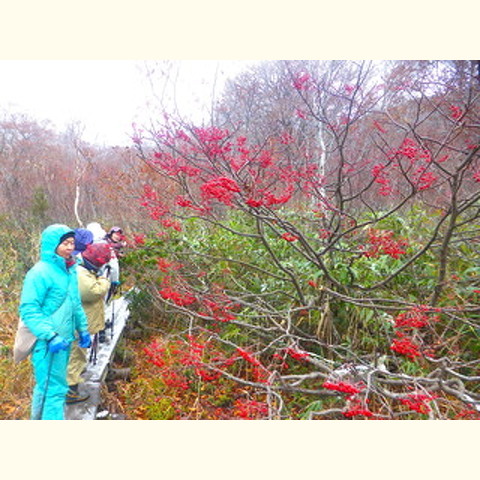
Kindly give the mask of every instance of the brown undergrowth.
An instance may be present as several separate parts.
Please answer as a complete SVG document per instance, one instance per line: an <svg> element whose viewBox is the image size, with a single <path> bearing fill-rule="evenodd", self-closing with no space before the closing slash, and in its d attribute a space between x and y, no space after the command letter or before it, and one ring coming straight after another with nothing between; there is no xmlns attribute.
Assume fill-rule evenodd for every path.
<svg viewBox="0 0 480 480"><path fill-rule="evenodd" d="M250 389L221 377L212 381L204 381L194 376L189 369L178 363L178 359L174 354L166 355L164 368L160 368L150 361L144 350L147 343L145 339L128 341L129 363L132 373L130 380L117 380L110 383L103 393L104 406L111 414L124 416L130 420L216 420L239 419L260 419L266 416L264 405ZM164 340L165 347L174 351L177 345L175 340ZM125 367L125 363L117 359L117 363L113 366ZM179 381L179 378L185 378L186 382Z"/></svg>
<svg viewBox="0 0 480 480"><path fill-rule="evenodd" d="M8 420L29 419L30 400L33 384L31 366L30 362L27 360L17 364L13 363L12 354L14 336L18 319L17 315L10 312L5 312L2 307L1 318L0 344L0 420ZM1 305L5 308L5 302Z"/></svg>

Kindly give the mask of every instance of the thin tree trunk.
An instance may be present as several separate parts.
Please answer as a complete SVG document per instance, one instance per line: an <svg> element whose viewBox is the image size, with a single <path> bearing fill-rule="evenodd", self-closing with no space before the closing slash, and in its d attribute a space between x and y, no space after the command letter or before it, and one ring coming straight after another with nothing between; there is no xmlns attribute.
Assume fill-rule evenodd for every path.
<svg viewBox="0 0 480 480"><path fill-rule="evenodd" d="M74 211L75 217L79 226L83 227L83 223L80 218L78 210L80 199L80 185L79 183L80 179L77 180L75 195L74 206Z"/></svg>

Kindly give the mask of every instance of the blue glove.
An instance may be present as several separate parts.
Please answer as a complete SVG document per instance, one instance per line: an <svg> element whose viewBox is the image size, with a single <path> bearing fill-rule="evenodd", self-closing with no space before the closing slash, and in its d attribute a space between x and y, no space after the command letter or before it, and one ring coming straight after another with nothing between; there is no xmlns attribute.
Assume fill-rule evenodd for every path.
<svg viewBox="0 0 480 480"><path fill-rule="evenodd" d="M49 340L48 345L48 349L50 353L56 353L60 351L61 350L67 350L69 347L69 343L62 337L58 335L56 335L51 339Z"/></svg>
<svg viewBox="0 0 480 480"><path fill-rule="evenodd" d="M120 286L121 282L117 281L112 281L111 284L114 288L118 288L116 287Z"/></svg>
<svg viewBox="0 0 480 480"><path fill-rule="evenodd" d="M89 332L85 331L79 333L79 346L82 348L89 348L91 345L91 338Z"/></svg>

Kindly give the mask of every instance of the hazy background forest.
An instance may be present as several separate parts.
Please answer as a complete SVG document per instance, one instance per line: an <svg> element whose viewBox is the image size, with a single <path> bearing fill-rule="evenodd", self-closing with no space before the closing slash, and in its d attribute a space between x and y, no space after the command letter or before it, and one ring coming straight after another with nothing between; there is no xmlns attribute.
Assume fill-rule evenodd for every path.
<svg viewBox="0 0 480 480"><path fill-rule="evenodd" d="M151 64L145 74L156 102L147 123L132 128L130 146L100 146L85 141L80 123L58 132L45 120L5 111L0 119L0 298L2 314L0 337L0 418L26 418L31 385L29 365L12 366L11 352L21 280L36 260L39 232L50 223L65 223L75 228L96 220L106 228L120 224L127 233L130 248L122 263L123 291L136 287L132 300L132 325L116 361L132 370L130 380L116 382L105 391L106 407L134 419L371 419L479 419L480 177L480 65L478 61L261 61L230 78L207 104L207 114L196 122L171 107L161 93L176 80L172 63Z"/></svg>

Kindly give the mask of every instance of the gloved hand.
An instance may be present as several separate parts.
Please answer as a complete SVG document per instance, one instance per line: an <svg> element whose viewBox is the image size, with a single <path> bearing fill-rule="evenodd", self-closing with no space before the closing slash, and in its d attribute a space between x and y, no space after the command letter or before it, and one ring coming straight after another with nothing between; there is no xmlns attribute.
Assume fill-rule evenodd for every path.
<svg viewBox="0 0 480 480"><path fill-rule="evenodd" d="M79 346L82 348L89 348L91 345L91 339L90 335L88 331L84 331L79 333Z"/></svg>
<svg viewBox="0 0 480 480"><path fill-rule="evenodd" d="M121 282L117 281L112 281L111 284L115 289L120 286Z"/></svg>
<svg viewBox="0 0 480 480"><path fill-rule="evenodd" d="M56 353L60 351L61 350L67 350L69 346L69 343L62 337L58 335L57 335L50 340L49 339L48 345L48 349L50 353Z"/></svg>

